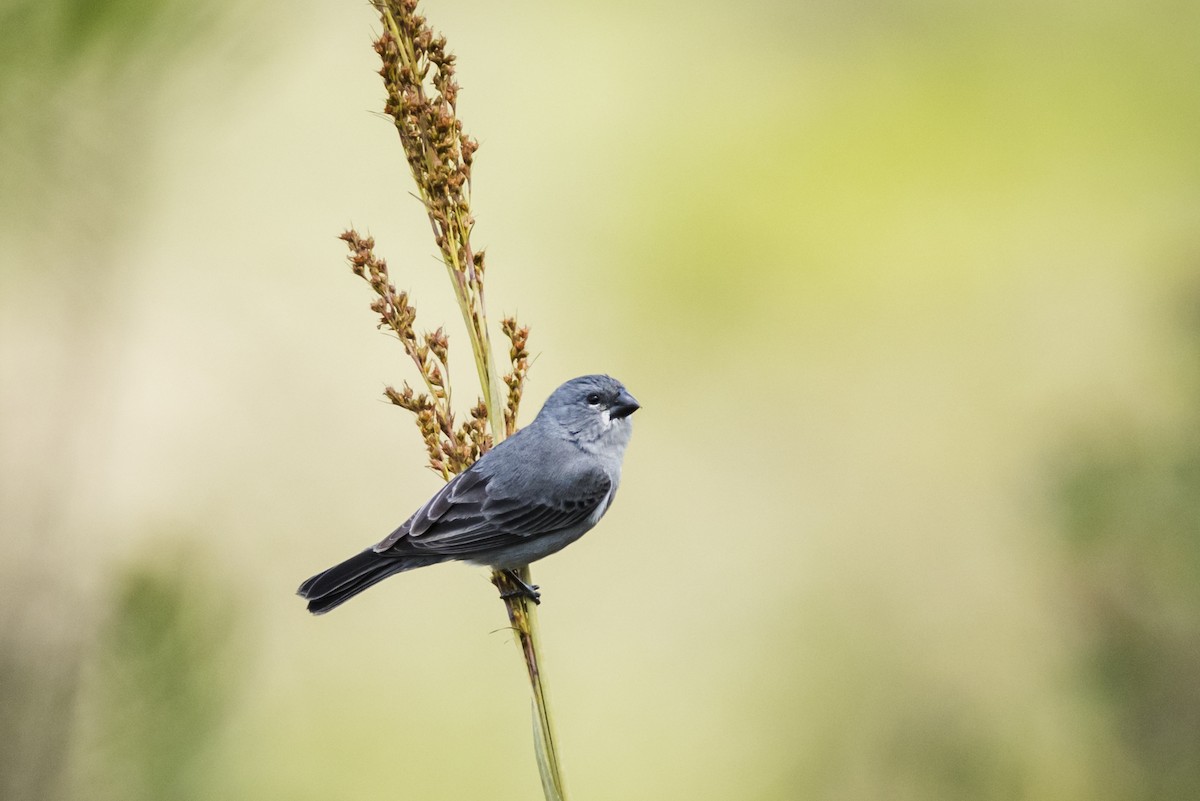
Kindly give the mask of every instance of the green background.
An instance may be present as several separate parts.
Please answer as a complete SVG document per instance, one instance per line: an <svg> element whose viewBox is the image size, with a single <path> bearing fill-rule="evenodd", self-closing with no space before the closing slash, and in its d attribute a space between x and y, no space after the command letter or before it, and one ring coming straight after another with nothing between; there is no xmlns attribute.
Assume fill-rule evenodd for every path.
<svg viewBox="0 0 1200 801"><path fill-rule="evenodd" d="M568 788L573 799L1196 799L1200 783L1200 5L1183 2L502 3L431 1L424 8L459 56L460 115L481 144L474 175L475 245L489 248L488 308L531 324L534 364L523 419L565 378L609 371L641 400L620 498L596 532L534 570ZM460 402L474 396L466 339L382 101L367 3L42 2L0 1L0 742L0 796L6 799L526 799L539 797L522 667L483 569L444 565L391 580L327 618L311 619L292 593L301 579L381 538L437 488L410 419L381 400L382 385L415 379L398 345L374 329L367 286L350 274L337 234L350 224L373 234L426 329L447 323Z"/></svg>

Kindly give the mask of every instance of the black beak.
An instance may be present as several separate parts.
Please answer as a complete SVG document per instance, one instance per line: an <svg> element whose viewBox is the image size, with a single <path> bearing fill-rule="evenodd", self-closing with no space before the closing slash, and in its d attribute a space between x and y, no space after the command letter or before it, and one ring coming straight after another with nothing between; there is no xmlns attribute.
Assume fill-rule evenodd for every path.
<svg viewBox="0 0 1200 801"><path fill-rule="evenodd" d="M628 391L622 390L611 406L609 411L611 419L619 419L627 417L640 408L640 404L636 400Z"/></svg>

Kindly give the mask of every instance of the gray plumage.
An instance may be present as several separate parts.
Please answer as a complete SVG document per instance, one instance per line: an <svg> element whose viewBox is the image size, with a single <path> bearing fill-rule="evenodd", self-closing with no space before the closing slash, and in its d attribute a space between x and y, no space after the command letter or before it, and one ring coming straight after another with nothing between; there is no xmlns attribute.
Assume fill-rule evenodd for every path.
<svg viewBox="0 0 1200 801"><path fill-rule="evenodd" d="M385 578L404 571L449 560L461 560L512 571L558 551L590 530L608 510L620 482L622 459L633 428L628 416L640 407L620 382L605 375L590 375L569 380L552 393L533 422L486 453L476 463L450 481L388 537L371 548L303 582L298 591L314 614L322 614Z"/></svg>

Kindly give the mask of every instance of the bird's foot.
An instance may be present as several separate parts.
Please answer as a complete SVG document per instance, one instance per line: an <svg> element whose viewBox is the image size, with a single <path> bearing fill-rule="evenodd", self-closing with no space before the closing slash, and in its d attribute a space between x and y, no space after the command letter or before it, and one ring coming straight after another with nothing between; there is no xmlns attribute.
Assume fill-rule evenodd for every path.
<svg viewBox="0 0 1200 801"><path fill-rule="evenodd" d="M508 569L501 571L510 583L508 588L500 590L500 598L506 599L517 597L524 597L536 604L540 604L539 585L531 585L524 581L515 570Z"/></svg>

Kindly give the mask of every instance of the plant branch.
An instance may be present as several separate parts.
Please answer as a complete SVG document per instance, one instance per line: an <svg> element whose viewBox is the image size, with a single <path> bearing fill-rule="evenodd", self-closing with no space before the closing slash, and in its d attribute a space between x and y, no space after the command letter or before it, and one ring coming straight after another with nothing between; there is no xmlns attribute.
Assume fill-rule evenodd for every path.
<svg viewBox="0 0 1200 801"><path fill-rule="evenodd" d="M398 293L389 278L385 261L374 254L374 241L351 230L341 236L351 249L350 262L354 272L367 280L378 296L371 309L380 315L380 327L394 331L421 375L427 392L416 394L406 383L400 392L388 386L384 393L395 404L413 412L432 466L446 480L468 467L495 443L516 432L519 407L529 368L527 344L529 330L512 318L504 318L500 328L509 341L511 370L501 378L494 361L488 329L484 287L485 252L473 250L469 239L475 222L470 209L471 166L478 143L463 132L456 106L459 87L454 78L454 56L446 51L446 38L435 35L423 16L416 14L417 0L371 0L384 28L374 44L382 63L380 70L387 94L384 111L392 118L467 330L482 396L462 426L456 429L450 399L447 337L442 329L419 338L413 329L416 313L405 293ZM491 578L501 594L528 672L533 699L535 750L546 801L564 801L562 774L543 677L535 606L525 597L514 593L507 575L496 570ZM531 577L527 565L520 574L527 583Z"/></svg>
<svg viewBox="0 0 1200 801"><path fill-rule="evenodd" d="M535 747L546 801L564 801L565 793L554 728L542 675L542 660L540 654L536 606L526 595L521 594L504 572L497 571L492 574L492 581L499 591L504 601L517 643L525 659L533 697ZM529 585L531 579L529 567L518 570L522 581Z"/></svg>

